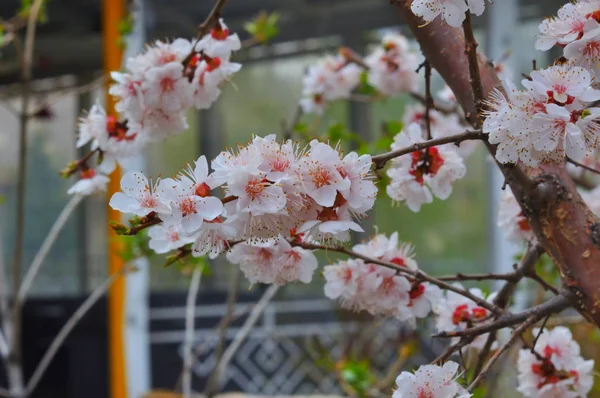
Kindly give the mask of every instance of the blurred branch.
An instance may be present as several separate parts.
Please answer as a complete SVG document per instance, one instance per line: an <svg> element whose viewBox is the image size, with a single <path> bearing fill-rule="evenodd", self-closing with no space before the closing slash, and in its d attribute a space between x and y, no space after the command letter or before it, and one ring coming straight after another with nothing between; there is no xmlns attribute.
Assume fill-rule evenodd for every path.
<svg viewBox="0 0 600 398"><path fill-rule="evenodd" d="M214 351L215 359L215 364L218 364L221 360L223 355L223 351L226 341L228 327L231 322L236 304L241 283L241 279L242 273L240 268L236 267L234 279L232 279L227 298L227 308L226 313L223 319L220 323L220 326L218 331L219 335L219 339ZM219 385L218 380L218 376L216 371L217 367L215 367L210 375L208 379L205 395L210 398L217 392Z"/></svg>
<svg viewBox="0 0 600 398"><path fill-rule="evenodd" d="M37 253L28 269L21 285L18 291L17 298L14 304L15 306L22 307L28 293L44 261L70 216L85 197L80 195L76 195L71 197L61 212L51 228L42 245Z"/></svg>
<svg viewBox="0 0 600 398"><path fill-rule="evenodd" d="M201 280L202 272L200 267L194 267L187 296L186 307L185 330L184 353L183 373L182 382L182 390L184 398L190 398L192 391L192 377L191 373L193 364L192 361L193 356L192 352L194 336L195 312L195 306L198 292Z"/></svg>
<svg viewBox="0 0 600 398"><path fill-rule="evenodd" d="M76 327L79 322L100 298L104 295L117 279L129 272L133 270L129 265L125 265L118 271L113 274L94 290L63 326L52 342L34 371L26 387L24 396L30 396L37 386L47 368L66 339L72 330Z"/></svg>
<svg viewBox="0 0 600 398"><path fill-rule="evenodd" d="M258 320L260 316L264 311L271 300L280 288L276 285L271 285L259 300L242 327L237 334L232 342L227 348L221 359L221 361L215 365L215 376L217 386L220 386L223 373L239 348Z"/></svg>

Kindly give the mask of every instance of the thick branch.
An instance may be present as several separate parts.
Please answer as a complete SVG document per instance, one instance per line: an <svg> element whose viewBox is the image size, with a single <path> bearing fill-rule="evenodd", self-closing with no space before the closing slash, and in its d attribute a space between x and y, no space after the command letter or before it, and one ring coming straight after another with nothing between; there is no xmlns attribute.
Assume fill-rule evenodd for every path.
<svg viewBox="0 0 600 398"><path fill-rule="evenodd" d="M600 221L588 208L577 191L576 187L563 165L552 163L533 168L517 165L498 165L515 195L539 242L560 270L563 286L575 292L577 297L576 308L584 313L598 325L600 325ZM455 94L466 114L477 115L477 102L473 94L463 31L441 23L431 23L423 27L422 20L414 15L410 9L411 0L399 0L395 4L417 39L425 56L434 68L439 72ZM479 55L478 62L484 98L496 87L501 88L500 83L492 67L485 58ZM487 144L491 154L495 154L495 146ZM471 116L470 121L475 128L478 124Z"/></svg>
<svg viewBox="0 0 600 398"><path fill-rule="evenodd" d="M443 332L433 336L434 337L442 338L465 337L473 337L519 324L534 316L539 320L549 315L558 313L572 305L576 301L574 296L571 292L566 292L551 299L544 303L515 314L508 313L502 316L497 320L483 325L459 331L447 332Z"/></svg>

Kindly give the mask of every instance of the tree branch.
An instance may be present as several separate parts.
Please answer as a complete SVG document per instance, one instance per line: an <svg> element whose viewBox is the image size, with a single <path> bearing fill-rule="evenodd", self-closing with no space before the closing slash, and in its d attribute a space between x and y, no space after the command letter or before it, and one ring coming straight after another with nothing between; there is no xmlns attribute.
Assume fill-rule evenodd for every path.
<svg viewBox="0 0 600 398"><path fill-rule="evenodd" d="M49 232L27 271L22 283L18 291L16 303L15 301L14 306L22 306L31 287L44 261L67 221L72 213L83 199L84 197L80 195L76 195L71 197L59 215Z"/></svg>
<svg viewBox="0 0 600 398"><path fill-rule="evenodd" d="M270 285L251 312L241 329L240 329L232 342L227 348L221 359L221 361L215 365L215 377L217 386L220 386L223 373L237 351L259 318L266 308L268 304L275 295L279 289L279 286L275 285Z"/></svg>
<svg viewBox="0 0 600 398"><path fill-rule="evenodd" d="M513 332L510 339L492 356L483 369L475 378L468 388L469 391L472 391L477 385L486 375L489 371L493 365L500 357L504 353L524 334L526 330L532 326L541 319L536 314L532 315L517 328Z"/></svg>
<svg viewBox="0 0 600 398"><path fill-rule="evenodd" d="M435 146L453 143L457 145L466 140L481 140L486 138L485 134L478 130L479 131L467 131L463 133L439 138L417 143L411 146L394 151L392 151L371 157L377 169L383 168L388 161L398 157Z"/></svg>
<svg viewBox="0 0 600 398"><path fill-rule="evenodd" d="M569 157L567 157L567 162L591 172L596 174L600 174L600 170L595 169L577 161L572 159Z"/></svg>
<svg viewBox="0 0 600 398"><path fill-rule="evenodd" d="M226 341L228 327L233 317L234 309L240 287L242 273L239 267L235 271L235 275L231 283L227 299L227 308L226 313L223 319L220 323L220 326L218 331L219 335L219 339L214 351L215 355L215 363L219 363L221 360L223 355L223 351ZM205 392L205 395L209 398L215 395L219 386L217 373L215 367L208 380Z"/></svg>
<svg viewBox="0 0 600 398"><path fill-rule="evenodd" d="M416 280L431 283L445 290L452 291L469 299L474 302L479 306L484 308L496 314L501 314L503 310L481 298L474 295L467 290L459 288L446 282L430 276L420 271L411 269L360 254L343 247L330 247L302 242L295 241L291 241L290 244L309 250L320 250L337 252L348 255L355 258L361 259L368 263L380 265L394 270L401 274L408 275Z"/></svg>
<svg viewBox="0 0 600 398"><path fill-rule="evenodd" d="M131 270L130 266L126 265L113 274L94 290L63 326L52 342L50 346L38 364L26 386L24 396L30 396L37 386L43 375L59 349L62 345L70 333L77 325L83 317L93 306L108 290L116 280Z"/></svg>
<svg viewBox="0 0 600 398"><path fill-rule="evenodd" d="M191 398L192 388L192 381L191 372L193 364L192 361L193 355L192 351L194 335L195 313L195 304L201 280L202 273L200 267L194 267L188 292L186 306L185 329L184 354L182 386L183 398Z"/></svg>
<svg viewBox="0 0 600 398"><path fill-rule="evenodd" d="M572 293L565 291L560 295L553 298L544 303L515 314L506 313L500 317L495 321L463 330L450 332L442 332L432 337L436 338L472 337L476 337L497 330L519 324L534 316L539 320L549 315L558 313L572 305L575 301L575 297Z"/></svg>
<svg viewBox="0 0 600 398"><path fill-rule="evenodd" d="M580 196L575 185L562 164L550 163L531 168L520 165L506 165L498 164L532 228L538 241L561 271L562 286L576 293L577 298L576 308L600 326L600 228L600 220L589 209ZM462 106L466 114L477 115L476 101L471 83L468 58L465 52L464 32L445 24L431 23L423 27L421 19L415 16L410 9L411 0L400 0L395 2L400 13L409 26L420 45L425 56L446 82L456 95L458 103ZM484 98L493 88L503 89L492 67L483 56L478 55L478 62ZM487 143L490 154L495 155L496 147ZM477 118L470 117L471 125L478 126Z"/></svg>

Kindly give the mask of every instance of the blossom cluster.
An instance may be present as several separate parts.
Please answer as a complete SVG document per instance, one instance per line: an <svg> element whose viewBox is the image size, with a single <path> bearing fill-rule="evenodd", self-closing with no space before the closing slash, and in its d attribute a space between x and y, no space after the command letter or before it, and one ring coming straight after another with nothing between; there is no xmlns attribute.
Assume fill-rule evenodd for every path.
<svg viewBox="0 0 600 398"><path fill-rule="evenodd" d="M388 195L395 201L404 202L413 212L418 212L422 204L433 202L433 195L443 200L447 199L451 195L453 182L464 177L466 173L466 167L462 157L458 154L455 146L451 145L435 146L393 159L387 173L391 180L386 189ZM394 141L391 146L391 150L400 150L425 141L423 131L419 124L413 122L403 131L394 137Z"/></svg>
<svg viewBox="0 0 600 398"><path fill-rule="evenodd" d="M234 150L221 152L212 162L212 173L204 156L174 178L158 180L152 185L142 173L134 172L125 173L121 181L121 191L112 196L110 204L116 210L137 216L136 222L143 224L161 221L149 229L150 247L161 254L191 244L195 256L209 254L214 257L223 252L232 242L247 241L238 245L229 256L230 260L239 264L252 282L281 283L290 279L309 280L305 268L312 272L316 266L314 259L299 248L290 249L285 239L315 241L348 240L350 230L363 231L355 220L363 217L374 205L377 189L371 175L371 157L350 152L344 157L338 149L314 140L303 150L290 140L280 143L276 141L275 135L256 137L249 143ZM224 190L225 198L219 199L211 192L217 188ZM302 264L296 274L286 264ZM278 271L271 270L273 264L286 269Z"/></svg>
<svg viewBox="0 0 600 398"><path fill-rule="evenodd" d="M196 42L180 38L170 42L157 41L147 48L145 52L127 60L125 72L112 72L111 77L115 82L108 91L117 101L115 107L121 118L109 116L100 105L94 105L80 121L77 147L81 147L91 142L91 149L102 153L102 160L95 171L104 174L111 173L117 162L126 164L131 157L139 154L146 143L164 140L167 136L179 133L187 128L186 111L191 108L207 109L219 98L222 85L230 80L233 74L240 70L241 64L230 62L232 52L241 49L241 44L237 34L231 34L221 19L208 34ZM82 165L81 181L72 189L72 193L89 194L101 189L107 182L95 173L88 172L88 165Z"/></svg>
<svg viewBox="0 0 600 398"><path fill-rule="evenodd" d="M472 327L480 325L488 320L491 312L485 308L480 306L472 300L452 291L447 291L434 307L434 311L436 315L436 328L441 332L447 332L462 331ZM474 296L492 303L496 296L495 292L486 297L480 288L472 288L468 290ZM483 334L476 337L468 347L479 349L483 347L487 339L488 334ZM454 287L464 289L461 284L455 282ZM460 338L453 338L451 343L457 343Z"/></svg>
<svg viewBox="0 0 600 398"><path fill-rule="evenodd" d="M550 331L544 329L541 334L539 329L533 329L533 336L540 336L534 348L534 352L529 349L524 349L519 352L518 365L518 389L525 397L534 398L547 398L556 397L567 398L586 397L593 385L593 374L594 360L583 360L580 354L580 348L568 328L560 326Z"/></svg>
<svg viewBox="0 0 600 398"><path fill-rule="evenodd" d="M359 86L362 69L360 66L350 61L342 54L334 56L329 55L319 60L316 64L309 67L303 79L303 97L300 101L300 105L304 113L313 113L322 114L325 110L328 103L332 101L349 98L351 93Z"/></svg>
<svg viewBox="0 0 600 398"><path fill-rule="evenodd" d="M325 286L325 294L329 299L340 300L341 305L345 308L357 311L366 311L373 315L381 315L394 317L400 320L414 323L417 318L423 318L429 314L433 305L441 298L441 292L438 287L426 282L412 281L399 274L393 269L371 263L367 263L360 259L348 259L324 268ZM414 271L419 269L414 257L412 246L406 243L399 242L397 233L393 233L389 238L381 234L377 235L366 243L354 246L352 251L379 261L393 264Z"/></svg>
<svg viewBox="0 0 600 398"><path fill-rule="evenodd" d="M562 161L566 155L575 160L581 160L597 148L600 140L600 125L598 121L600 114L600 108L592 107L591 103L600 99L600 91L593 88L594 78L587 69L565 62L545 69L533 71L528 79L521 81L525 89L517 90L513 85L508 91L507 96L497 90L492 93L482 132L489 134L489 143L498 144L496 158L500 163L515 163L520 160L527 165L534 166L541 162Z"/></svg>
<svg viewBox="0 0 600 398"><path fill-rule="evenodd" d="M411 9L414 14L422 18L429 23L439 16L449 24L454 27L460 27L465 19L465 13L469 12L478 16L483 14L485 7L485 0L413 0L411 4Z"/></svg>
<svg viewBox="0 0 600 398"><path fill-rule="evenodd" d="M361 82L361 75L366 73L366 82L382 96L395 96L404 93L417 91L419 85L416 70L419 65L418 56L410 50L408 39L404 35L397 33L388 33L366 58L361 63L348 49L342 48L337 56L328 55L309 67L303 79L303 98L299 101L304 113L312 113L323 114L329 102L342 99L349 99L353 91L357 89Z"/></svg>
<svg viewBox="0 0 600 398"><path fill-rule="evenodd" d="M563 48L564 57L570 60L576 65L586 68L597 76L600 71L600 0L581 0L565 4L558 12L557 16L545 19L539 26L540 33L536 45L536 49L546 51L557 45Z"/></svg>
<svg viewBox="0 0 600 398"><path fill-rule="evenodd" d="M368 75L367 82L378 91L381 95L392 97L404 93L416 92L419 87L417 70L419 65L419 60L417 54L411 51L407 38L403 35L396 33L389 33L384 35L381 41L365 59L365 63L368 67L367 71Z"/></svg>
<svg viewBox="0 0 600 398"><path fill-rule="evenodd" d="M448 361L441 366L433 365L426 365L419 367L417 371L413 373L407 372L402 372L396 379L396 389L391 398L468 398L472 395L457 382L459 365L452 361Z"/></svg>

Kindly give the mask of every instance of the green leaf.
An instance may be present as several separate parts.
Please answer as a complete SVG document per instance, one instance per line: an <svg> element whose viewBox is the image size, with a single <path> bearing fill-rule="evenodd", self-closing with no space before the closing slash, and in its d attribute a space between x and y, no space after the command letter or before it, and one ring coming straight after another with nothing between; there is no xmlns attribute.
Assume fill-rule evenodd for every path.
<svg viewBox="0 0 600 398"><path fill-rule="evenodd" d="M2 195L0 195L0 205L3 205L6 201L6 197Z"/></svg>
<svg viewBox="0 0 600 398"><path fill-rule="evenodd" d="M263 44L277 36L279 33L279 29L277 25L279 20L279 14L275 12L269 14L265 12L261 12L255 19L244 24L244 29L257 41Z"/></svg>
<svg viewBox="0 0 600 398"><path fill-rule="evenodd" d="M345 361L342 365L340 373L343 380L347 383L356 391L359 396L365 396L369 388L374 382L375 378L370 369L370 365L367 360L357 361L349 360L351 361Z"/></svg>
<svg viewBox="0 0 600 398"><path fill-rule="evenodd" d="M42 0L42 1L37 17L37 21L42 24L48 21L47 9L47 5L50 0ZM18 14L25 18L29 15L32 5L33 7L34 0L21 0L20 8L19 9Z"/></svg>

